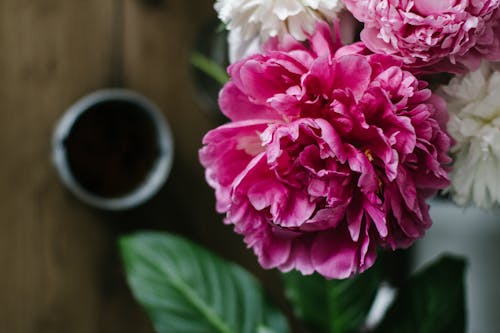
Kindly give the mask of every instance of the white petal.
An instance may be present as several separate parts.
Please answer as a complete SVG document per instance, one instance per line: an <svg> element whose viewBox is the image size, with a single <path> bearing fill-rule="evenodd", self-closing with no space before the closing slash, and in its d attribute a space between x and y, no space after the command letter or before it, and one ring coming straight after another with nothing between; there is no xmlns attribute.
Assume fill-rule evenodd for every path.
<svg viewBox="0 0 500 333"><path fill-rule="evenodd" d="M338 0L217 0L214 6L220 19L225 22L230 32L237 31L228 40L235 45L230 45L233 55L232 59L239 59L242 54L247 54L244 49L254 50L255 42L259 41L259 48L271 37L277 37L281 38L288 33L298 40L304 40L307 32L312 32L315 26L315 21L322 19L332 21L343 7L343 3Z"/></svg>
<svg viewBox="0 0 500 333"><path fill-rule="evenodd" d="M472 203L480 207L486 208L500 204L500 72L495 71L499 68L485 61L477 71L452 79L448 86L441 87L441 92L447 101L450 113L450 120L448 124L448 130L457 142L452 151L454 162L454 169L451 175L452 183L450 191L458 204L465 205Z"/></svg>

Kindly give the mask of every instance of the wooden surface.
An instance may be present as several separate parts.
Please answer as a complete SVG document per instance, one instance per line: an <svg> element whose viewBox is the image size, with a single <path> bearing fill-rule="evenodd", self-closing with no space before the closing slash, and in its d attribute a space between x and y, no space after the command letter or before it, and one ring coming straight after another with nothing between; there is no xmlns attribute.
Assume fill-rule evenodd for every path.
<svg viewBox="0 0 500 333"><path fill-rule="evenodd" d="M204 181L197 155L203 133L217 125L197 104L189 72L188 57L195 35L202 24L213 16L212 2L207 0L167 0L161 1L112 0L0 0L0 236L0 333L153 332L145 315L132 298L123 278L122 269L116 248L116 239L121 234L141 229L164 229L184 234L230 259L238 261L269 282L268 286L272 291L276 280L273 272L263 272L257 266L254 258L215 212L213 194ZM79 202L61 185L50 159L50 142L54 124L68 106L87 93L110 86L120 86L136 90L150 98L162 108L174 132L176 153L173 170L165 188L150 202L130 212L108 213L93 209Z"/></svg>

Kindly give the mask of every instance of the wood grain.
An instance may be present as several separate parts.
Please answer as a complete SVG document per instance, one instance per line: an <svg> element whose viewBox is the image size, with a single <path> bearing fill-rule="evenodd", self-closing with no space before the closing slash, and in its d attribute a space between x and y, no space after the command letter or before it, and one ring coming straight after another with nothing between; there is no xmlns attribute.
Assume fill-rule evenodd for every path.
<svg viewBox="0 0 500 333"><path fill-rule="evenodd" d="M2 159L0 166L0 210L1 214L0 253L0 332L152 332L151 326L143 313L133 300L124 282L115 242L121 228L110 215L92 209L80 203L63 188L51 164L50 155L50 141L54 124L68 106L84 94L111 85L116 85L123 71L116 63L123 51L116 39L122 1L104 0L69 1L63 0L32 1L26 0L2 0L0 5L0 152Z"/></svg>
<svg viewBox="0 0 500 333"><path fill-rule="evenodd" d="M99 332L101 268L110 234L97 216L70 197L60 185L50 163L50 138L54 123L68 105L81 95L100 87L108 80L111 32L110 19L113 15L112 1L38 1L1 1L0 108L1 112L0 151L3 161L1 165L0 208L2 215L2 230L0 238L0 253L2 272L0 276L0 324L2 332Z"/></svg>
<svg viewBox="0 0 500 333"><path fill-rule="evenodd" d="M125 282L115 242L120 235L142 229L167 230L185 235L229 259L241 263L265 281L267 286L279 300L279 279L275 272L265 272L259 268L253 255L215 212L213 192L205 183L202 169L197 159L203 133L219 124L203 112L195 96L188 60L196 36L202 25L215 17L210 0L84 0L0 0L0 7L0 174L0 268L0 333L56 333L137 332L152 333L153 329L142 309L135 303ZM55 123L69 105L87 93L110 86L130 88L144 94L161 107L170 123L175 139L175 162L167 185L151 201L136 209L117 213L99 211L82 204L63 187L51 163L51 136Z"/></svg>

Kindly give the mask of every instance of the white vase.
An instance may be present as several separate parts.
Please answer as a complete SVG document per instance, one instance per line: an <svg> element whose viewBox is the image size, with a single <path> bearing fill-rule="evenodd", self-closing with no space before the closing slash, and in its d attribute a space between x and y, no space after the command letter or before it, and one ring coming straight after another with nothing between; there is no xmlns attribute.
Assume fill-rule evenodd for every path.
<svg viewBox="0 0 500 333"><path fill-rule="evenodd" d="M500 332L500 208L489 210L482 210L474 207L462 208L447 200L437 199L430 202L431 206L431 213L434 223L424 238L417 242L414 248L416 269L444 253L449 253L464 256L467 261L466 286L467 318L467 332L474 333L495 333Z"/></svg>

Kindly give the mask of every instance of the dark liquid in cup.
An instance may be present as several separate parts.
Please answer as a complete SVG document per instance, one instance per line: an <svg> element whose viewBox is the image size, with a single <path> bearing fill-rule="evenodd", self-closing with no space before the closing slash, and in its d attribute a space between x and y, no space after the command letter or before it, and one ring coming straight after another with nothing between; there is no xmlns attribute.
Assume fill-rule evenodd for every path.
<svg viewBox="0 0 500 333"><path fill-rule="evenodd" d="M102 197L118 197L128 194L141 185L153 167L155 162L159 155L159 149L157 141L157 133L151 116L143 110L141 106L132 102L117 100L112 100L96 103L78 117L64 142L70 169L78 183L89 192Z"/></svg>

